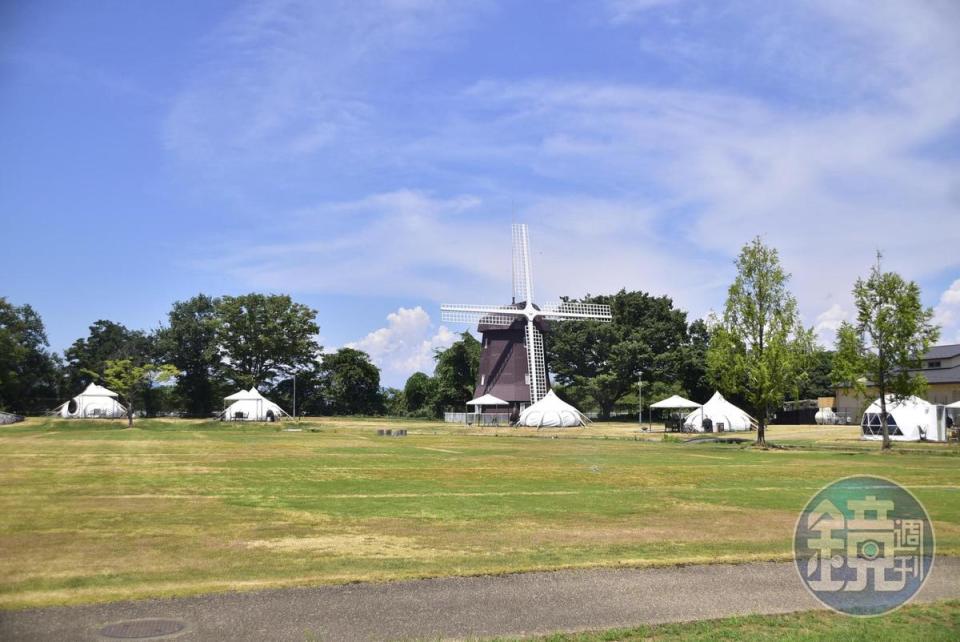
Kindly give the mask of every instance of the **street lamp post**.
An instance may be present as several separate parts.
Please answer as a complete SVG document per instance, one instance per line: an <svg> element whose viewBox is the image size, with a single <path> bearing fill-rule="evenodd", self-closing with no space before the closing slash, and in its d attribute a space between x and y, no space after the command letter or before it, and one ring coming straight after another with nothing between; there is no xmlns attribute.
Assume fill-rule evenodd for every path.
<svg viewBox="0 0 960 642"><path fill-rule="evenodd" d="M642 430L642 384L643 386L642 377L642 371L639 371L639 375L638 388L639 388L638 395L639 399L638 408L638 423Z"/></svg>

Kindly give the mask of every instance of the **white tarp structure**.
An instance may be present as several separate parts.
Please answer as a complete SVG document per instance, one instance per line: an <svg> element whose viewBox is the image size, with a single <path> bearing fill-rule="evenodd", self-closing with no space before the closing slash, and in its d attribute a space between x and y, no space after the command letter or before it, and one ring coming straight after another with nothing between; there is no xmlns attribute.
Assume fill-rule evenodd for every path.
<svg viewBox="0 0 960 642"><path fill-rule="evenodd" d="M946 441L946 425L944 409L917 397L908 397L896 402L894 395L887 395L886 405L887 415L888 433L892 441L918 441L924 439L931 441ZM881 406L879 397L865 411L861 422L862 440L882 440Z"/></svg>
<svg viewBox="0 0 960 642"><path fill-rule="evenodd" d="M684 427L686 431L704 432L703 426L705 419L710 419L714 432L727 431L748 431L752 429L754 421L750 415L725 399L719 392L715 392L709 401L700 408L689 413L684 420Z"/></svg>
<svg viewBox="0 0 960 642"><path fill-rule="evenodd" d="M253 386L250 390L242 390L224 398L225 403L229 403L223 413L223 419L231 421L277 421L283 416L290 416L276 404L259 393Z"/></svg>
<svg viewBox="0 0 960 642"><path fill-rule="evenodd" d="M677 395L673 395L668 398L650 405L651 408L660 409L679 409L700 408L702 405Z"/></svg>
<svg viewBox="0 0 960 642"><path fill-rule="evenodd" d="M489 393L477 398L470 400L465 405L478 407L478 409L483 406L507 406L509 403Z"/></svg>
<svg viewBox="0 0 960 642"><path fill-rule="evenodd" d="M573 427L589 424L590 420L576 408L560 399L551 389L541 400L525 409L520 415L517 426L530 427Z"/></svg>
<svg viewBox="0 0 960 642"><path fill-rule="evenodd" d="M126 416L127 409L117 401L117 393L91 382L83 392L56 408L53 413L65 418L117 418Z"/></svg>

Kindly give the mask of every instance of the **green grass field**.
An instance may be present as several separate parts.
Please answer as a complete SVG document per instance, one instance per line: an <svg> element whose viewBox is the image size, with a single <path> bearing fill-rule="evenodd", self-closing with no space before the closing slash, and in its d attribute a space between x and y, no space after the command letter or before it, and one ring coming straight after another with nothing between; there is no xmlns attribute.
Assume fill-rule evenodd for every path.
<svg viewBox="0 0 960 642"><path fill-rule="evenodd" d="M492 430L471 431L438 423L376 420L325 420L295 424L302 432L279 432L275 426L144 419L128 430L123 422L32 420L0 429L0 608L14 608L293 585L596 566L644 565L790 558L792 530L799 510L816 490L839 476L876 473L906 485L924 502L935 524L939 553L960 555L960 448L955 445L897 445L893 454L880 454L879 444L856 441L856 427L772 428L770 439L790 448L764 451L724 444L687 445L637 431L635 424L603 424L567 432ZM377 437L380 427L407 427L408 437Z"/></svg>
<svg viewBox="0 0 960 642"><path fill-rule="evenodd" d="M817 611L771 616L751 616L672 624L658 625L580 634L560 634L537 639L538 642L589 642L649 640L667 641L674 640L711 642L715 640L738 640L790 642L805 642L841 640L848 642L874 642L878 640L889 640L927 642L956 640L960 625L960 601L947 601L929 605L910 605L881 618L853 618L827 611Z"/></svg>

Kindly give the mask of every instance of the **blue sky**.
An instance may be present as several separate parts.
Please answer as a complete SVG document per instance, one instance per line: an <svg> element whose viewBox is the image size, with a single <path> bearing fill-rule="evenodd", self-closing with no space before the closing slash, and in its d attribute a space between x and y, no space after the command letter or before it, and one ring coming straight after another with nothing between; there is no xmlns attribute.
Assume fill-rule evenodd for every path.
<svg viewBox="0 0 960 642"><path fill-rule="evenodd" d="M510 296L509 223L529 223L537 299L634 289L668 294L693 317L721 308L738 248L757 233L780 249L805 319L828 342L836 325L851 314L850 287L883 249L886 266L918 281L944 327L944 340L960 341L960 10L956 2L715 2L644 0L506 2L421 0L326 2L6 2L0 10L0 198L2 295L41 311L54 348L63 349L99 317L149 330L162 322L172 301L203 293L286 292L317 309L324 346L354 345L370 351L393 386L417 369L431 369L431 349L447 345L461 328L439 324L439 302L503 302Z"/></svg>

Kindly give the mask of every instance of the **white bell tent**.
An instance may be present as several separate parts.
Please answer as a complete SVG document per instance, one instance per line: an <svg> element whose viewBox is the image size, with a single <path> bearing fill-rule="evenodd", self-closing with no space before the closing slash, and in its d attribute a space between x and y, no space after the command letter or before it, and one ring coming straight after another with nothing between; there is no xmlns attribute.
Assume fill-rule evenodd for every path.
<svg viewBox="0 0 960 642"><path fill-rule="evenodd" d="M249 390L242 390L224 398L225 403L229 403L223 413L223 419L231 421L277 421L283 416L290 416L279 406L262 395L253 387Z"/></svg>
<svg viewBox="0 0 960 642"><path fill-rule="evenodd" d="M540 401L526 408L520 415L517 426L528 427L573 427L590 424L590 420L576 408L560 399L553 391L549 390Z"/></svg>
<svg viewBox="0 0 960 642"><path fill-rule="evenodd" d="M117 401L118 394L102 386L91 382L83 392L56 408L53 413L65 418L117 418L126 416L127 409Z"/></svg>
<svg viewBox="0 0 960 642"><path fill-rule="evenodd" d="M695 432L704 432L704 419L710 419L714 432L729 431L750 431L755 423L750 415L725 399L719 392L715 392L711 399L700 408L689 413L684 420L684 430Z"/></svg>
<svg viewBox="0 0 960 642"><path fill-rule="evenodd" d="M892 441L946 441L946 425L944 409L917 397L908 397L897 401L893 395L887 395L886 407L887 415L888 433ZM862 440L882 440L881 404L879 397L865 411L861 422Z"/></svg>

